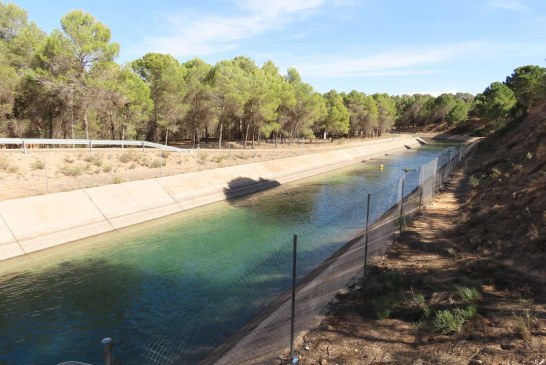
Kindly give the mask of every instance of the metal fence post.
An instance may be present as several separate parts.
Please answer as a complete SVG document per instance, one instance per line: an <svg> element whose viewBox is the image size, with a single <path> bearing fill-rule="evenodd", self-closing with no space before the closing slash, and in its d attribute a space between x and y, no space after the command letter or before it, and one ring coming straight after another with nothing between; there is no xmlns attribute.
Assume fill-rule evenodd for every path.
<svg viewBox="0 0 546 365"><path fill-rule="evenodd" d="M297 254L297 246L298 236L294 233L293 240L293 249L292 282L292 291L291 314L291 322L290 345L290 357L292 362L297 361L294 356L294 348L295 326L295 313L296 297L295 299L296 293L296 276Z"/></svg>
<svg viewBox="0 0 546 365"><path fill-rule="evenodd" d="M102 338L101 342L104 346L104 361L105 365L113 365L114 363L113 358L112 349L114 345L114 340L113 342L112 338L107 337L103 339Z"/></svg>
<svg viewBox="0 0 546 365"><path fill-rule="evenodd" d="M449 178L449 174L451 173L451 149L452 148L448 149L448 174L447 174Z"/></svg>
<svg viewBox="0 0 546 365"><path fill-rule="evenodd" d="M438 158L437 156L434 160L433 178L433 183L432 194L433 196L436 192L436 182L437 176L438 162Z"/></svg>
<svg viewBox="0 0 546 365"><path fill-rule="evenodd" d="M424 166L426 165L421 165L420 170L419 187L420 187L419 206L419 212L421 212L423 196L424 188Z"/></svg>
<svg viewBox="0 0 546 365"><path fill-rule="evenodd" d="M401 238L403 226L402 219L403 221L403 214L404 194L404 187L406 174L405 172L402 178L401 193L400 211L399 224L399 232Z"/></svg>
<svg viewBox="0 0 546 365"><path fill-rule="evenodd" d="M459 163L462 159L463 143L461 143L459 150Z"/></svg>
<svg viewBox="0 0 546 365"><path fill-rule="evenodd" d="M114 182L114 173L113 175L114 165L112 152L112 148L111 146L109 150L110 160L110 178L112 185Z"/></svg>
<svg viewBox="0 0 546 365"><path fill-rule="evenodd" d="M371 195L372 194L368 193L367 197L367 201L366 222L365 241L364 262L364 266L363 279L366 279L367 268L368 254L369 231L369 223L370 203Z"/></svg>

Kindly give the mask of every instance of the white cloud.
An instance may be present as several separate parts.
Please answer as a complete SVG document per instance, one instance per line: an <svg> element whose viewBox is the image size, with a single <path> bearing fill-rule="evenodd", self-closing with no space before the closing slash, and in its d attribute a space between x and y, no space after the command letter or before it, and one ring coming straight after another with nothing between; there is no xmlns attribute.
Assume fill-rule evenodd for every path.
<svg viewBox="0 0 546 365"><path fill-rule="evenodd" d="M498 8L506 10L515 11L525 11L529 10L529 8L523 1L513 0L488 0L487 2L487 6L493 8Z"/></svg>
<svg viewBox="0 0 546 365"><path fill-rule="evenodd" d="M424 90L405 92L399 95L408 94L406 95L420 94L425 95L427 94L435 97L439 96L443 94L456 94L457 92L461 92L461 90L457 89L444 89L442 90Z"/></svg>
<svg viewBox="0 0 546 365"><path fill-rule="evenodd" d="M322 61L315 59L311 62L296 64L296 67L303 76L332 77L379 76L394 76L424 74L435 73L430 67L460 56L481 50L482 44L477 42L466 43L446 45L422 49L408 48L402 48L397 50L384 52L369 56L356 58L345 55L327 58Z"/></svg>
<svg viewBox="0 0 546 365"><path fill-rule="evenodd" d="M239 9L238 14L231 16L206 16L195 14L181 13L165 17L171 31L169 36L152 37L147 40L148 47L160 52L169 53L175 56L187 56L206 55L223 52L237 47L237 42L241 40L251 38L282 27L294 21L300 16L305 16L314 10L319 8L326 2L322 0L278 0L271 2L256 0L234 0Z"/></svg>
<svg viewBox="0 0 546 365"><path fill-rule="evenodd" d="M241 8L255 14L261 14L267 17L274 17L283 14L291 14L314 9L324 4L325 0L302 0L298 1L292 0L277 0L273 1L253 0L238 0L237 2Z"/></svg>

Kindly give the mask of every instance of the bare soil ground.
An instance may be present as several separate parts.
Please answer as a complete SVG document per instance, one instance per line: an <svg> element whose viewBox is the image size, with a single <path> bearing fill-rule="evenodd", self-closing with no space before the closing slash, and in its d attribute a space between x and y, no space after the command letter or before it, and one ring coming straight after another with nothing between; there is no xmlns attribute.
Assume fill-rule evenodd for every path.
<svg viewBox="0 0 546 365"><path fill-rule="evenodd" d="M330 311L320 327L304 335L304 342L297 351L301 364L518 364L546 365L546 285L544 265L540 271L533 264L529 270L520 263L516 264L505 257L494 257L488 250L479 250L469 245L467 232L461 229L461 216L465 212L470 187L464 183L464 173L460 172L454 178L426 209L424 213L416 218L406 230L400 241L392 246L384 257L375 262L367 280L355 286L335 299ZM444 322L450 323L447 312L461 319L456 327L446 327Z"/></svg>
<svg viewBox="0 0 546 365"><path fill-rule="evenodd" d="M62 148L28 148L25 154L21 149L0 149L0 200L72 190L128 181L140 180L226 166L276 159L334 149L346 148L370 141L379 141L380 137L372 140L352 140L316 141L312 143L278 143L276 147L271 143L255 144L253 149L249 143L246 150L242 143L232 142L228 143L229 148L217 149L212 142L208 145L203 143L200 149L192 149L190 153L167 152L158 150L134 148ZM388 134L380 138L394 138ZM181 148L191 147L185 145Z"/></svg>

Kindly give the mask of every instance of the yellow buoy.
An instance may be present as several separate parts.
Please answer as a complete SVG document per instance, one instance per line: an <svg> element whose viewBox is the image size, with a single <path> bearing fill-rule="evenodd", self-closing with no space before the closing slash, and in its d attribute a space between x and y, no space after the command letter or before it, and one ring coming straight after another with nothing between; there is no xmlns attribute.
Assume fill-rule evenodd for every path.
<svg viewBox="0 0 546 365"><path fill-rule="evenodd" d="M384 169L384 165L382 164L380 164L380 169L383 170Z"/></svg>

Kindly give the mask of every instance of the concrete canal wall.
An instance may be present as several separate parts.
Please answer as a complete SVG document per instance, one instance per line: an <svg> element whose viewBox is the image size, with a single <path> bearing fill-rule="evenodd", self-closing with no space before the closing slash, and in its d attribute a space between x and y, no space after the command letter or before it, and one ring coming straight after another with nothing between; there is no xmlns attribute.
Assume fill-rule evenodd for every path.
<svg viewBox="0 0 546 365"><path fill-rule="evenodd" d="M31 197L0 201L0 260L11 258L88 237L151 220L228 198L250 193L354 164L378 156L419 145L418 141L410 136L400 136L395 138L368 142L358 146L273 160L207 170L158 178Z"/></svg>

